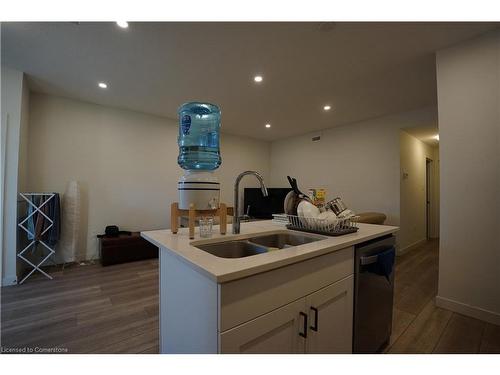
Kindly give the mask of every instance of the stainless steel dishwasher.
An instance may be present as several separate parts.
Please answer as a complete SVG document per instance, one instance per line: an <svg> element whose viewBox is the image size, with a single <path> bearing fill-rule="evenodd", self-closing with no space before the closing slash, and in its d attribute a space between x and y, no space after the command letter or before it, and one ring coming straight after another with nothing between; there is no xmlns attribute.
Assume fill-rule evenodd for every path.
<svg viewBox="0 0 500 375"><path fill-rule="evenodd" d="M355 245L355 277L354 304L353 353L376 353L381 351L389 342L392 329L392 321L394 278L395 238L391 235Z"/></svg>

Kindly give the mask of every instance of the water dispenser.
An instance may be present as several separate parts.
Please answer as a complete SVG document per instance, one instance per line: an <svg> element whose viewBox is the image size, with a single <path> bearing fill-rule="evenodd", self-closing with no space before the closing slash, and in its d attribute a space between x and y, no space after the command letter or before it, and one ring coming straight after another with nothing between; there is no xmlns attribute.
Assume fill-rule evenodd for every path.
<svg viewBox="0 0 500 375"><path fill-rule="evenodd" d="M195 205L195 209L215 209L219 208L220 190L220 185L217 178L213 173L222 163L219 146L220 119L221 115L220 109L215 104L196 102L190 102L182 105L178 110L179 124L179 131L178 142L179 150L178 165L186 171L178 182L179 204L179 209L188 209L191 203Z"/></svg>

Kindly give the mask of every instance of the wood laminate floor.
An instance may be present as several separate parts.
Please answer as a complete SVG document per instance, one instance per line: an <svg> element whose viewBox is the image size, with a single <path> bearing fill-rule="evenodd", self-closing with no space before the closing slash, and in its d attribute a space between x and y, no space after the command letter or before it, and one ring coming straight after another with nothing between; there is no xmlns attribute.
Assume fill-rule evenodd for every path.
<svg viewBox="0 0 500 375"><path fill-rule="evenodd" d="M41 277L29 279L22 285L1 288L1 346L11 348L49 348L58 347L64 349L69 353L158 353L159 328L158 321L159 312L158 297L158 260L155 259L105 267L98 264L72 267L50 273L55 277L52 281Z"/></svg>
<svg viewBox="0 0 500 375"><path fill-rule="evenodd" d="M53 272L54 280L50 281L40 277L28 281L22 285L1 288L1 345L5 348L60 348L69 353L158 353L158 260L149 260L102 268L100 265L76 266ZM419 248L397 258L394 307L393 334L386 353L500 353L500 327L442 309L433 305L437 289L438 265L438 241L430 241Z"/></svg>
<svg viewBox="0 0 500 375"><path fill-rule="evenodd" d="M431 240L418 248L401 256L397 257L396 264L393 321L393 332L390 343L384 352L393 354L400 353L410 354L419 353L500 353L500 327L437 307L434 301L437 293L438 277L438 240Z"/></svg>

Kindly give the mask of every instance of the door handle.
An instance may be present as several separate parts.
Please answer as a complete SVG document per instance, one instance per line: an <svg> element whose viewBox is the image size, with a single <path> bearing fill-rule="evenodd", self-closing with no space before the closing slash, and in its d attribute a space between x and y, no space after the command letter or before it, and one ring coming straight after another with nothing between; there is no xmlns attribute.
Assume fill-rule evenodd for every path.
<svg viewBox="0 0 500 375"><path fill-rule="evenodd" d="M300 332L299 330L299 336L304 337L302 338L307 338L307 329L308 325L307 320L308 322L308 315L301 311L299 314L304 318L303 323L303 332Z"/></svg>
<svg viewBox="0 0 500 375"><path fill-rule="evenodd" d="M310 308L314 313L314 325L312 325L311 324L310 329L316 332L318 331L318 325L319 317L319 313L317 308L311 306Z"/></svg>

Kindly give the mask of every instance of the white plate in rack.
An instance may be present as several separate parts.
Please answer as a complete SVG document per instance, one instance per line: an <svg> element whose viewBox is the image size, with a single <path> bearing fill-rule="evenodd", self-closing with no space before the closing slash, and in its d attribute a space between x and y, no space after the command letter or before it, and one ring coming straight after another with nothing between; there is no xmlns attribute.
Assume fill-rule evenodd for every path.
<svg viewBox="0 0 500 375"><path fill-rule="evenodd" d="M300 217L303 224L304 225L309 227L314 226L315 219L319 216L320 212L319 208L317 207L313 204L305 200L302 200L299 204L297 208L297 212L299 217Z"/></svg>

